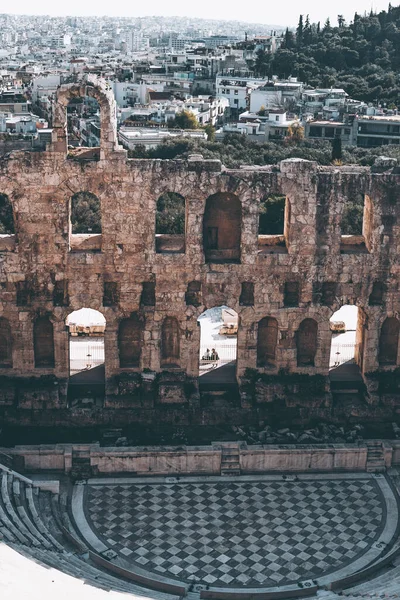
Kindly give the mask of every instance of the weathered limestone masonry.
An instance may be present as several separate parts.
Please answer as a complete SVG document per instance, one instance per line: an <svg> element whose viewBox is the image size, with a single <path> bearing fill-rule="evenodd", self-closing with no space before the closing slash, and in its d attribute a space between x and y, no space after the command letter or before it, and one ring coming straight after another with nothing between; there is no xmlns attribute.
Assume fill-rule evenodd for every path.
<svg viewBox="0 0 400 600"><path fill-rule="evenodd" d="M9 322L12 359L0 371L0 408L3 422L29 424L60 424L79 425L161 421L179 423L249 422L283 410L299 421L350 415L368 418L391 418L400 407L398 364L379 362L380 331L385 319L399 316L400 170L387 160L372 169L361 167L321 167L310 161L286 160L275 166L227 170L217 161L195 156L186 161L130 160L117 143L114 100L103 84L90 81L60 87L55 111L53 141L45 153L21 152L0 159L0 192L11 200L15 223L15 235L0 237L0 317ZM240 398L218 408L199 394L198 369L200 330L196 319L205 309L225 304L239 312L237 376ZM68 408L68 332L64 322L69 312L84 307L100 310L106 318L105 349L105 398L103 406L92 410ZM357 360L365 383L362 403L346 408L336 406L330 390L328 374L331 333L328 318L343 304L356 304L362 309ZM222 193L239 199L241 208L239 257L229 261L206 259L203 242L203 217L208 197ZM100 161L80 162L67 158L65 107L71 96L94 95L101 107L101 138ZM183 253L155 253L155 214L157 197L167 191L179 192L186 200L186 233ZM258 228L259 201L270 194L283 194L286 198L285 248L259 253ZM71 235L70 218L71 195L80 191L93 192L101 201L102 235L83 238ZM118 336L119 323L133 315L141 328L141 350L139 366L120 368ZM345 205L357 192L365 195L364 230L362 239L341 239L341 218ZM38 317L48 317L54 328L54 367L35 367L34 337ZM266 316L278 320L278 336L274 362L257 368L257 323ZM168 316L179 323L178 364L161 365L161 326ZM309 362L299 361L300 344L313 346L312 333L298 334L304 319L313 319L317 324L316 351ZM298 284L298 306L285 306L285 284ZM254 284L254 298L243 299L243 283ZM155 290L155 305L148 297L148 290ZM113 289L111 302L104 290Z"/></svg>

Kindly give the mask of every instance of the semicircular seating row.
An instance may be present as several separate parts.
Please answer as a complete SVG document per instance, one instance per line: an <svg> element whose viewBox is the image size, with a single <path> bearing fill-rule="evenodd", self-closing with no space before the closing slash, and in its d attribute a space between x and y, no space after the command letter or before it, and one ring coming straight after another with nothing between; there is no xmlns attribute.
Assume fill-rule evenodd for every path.
<svg viewBox="0 0 400 600"><path fill-rule="evenodd" d="M125 598L133 600L143 600L147 598L157 600L200 600L200 593L191 590L184 596L149 589L110 573L93 562L89 554L90 549L84 543L69 516L67 492L56 493L50 490L51 485L36 484L31 480L0 464L0 535L1 559L3 570L7 572L7 554L4 549L9 549L11 562L11 553L16 551L27 560L32 559L37 563L53 568L76 579L83 580L86 587L91 586L90 598L104 599L103 591L123 593ZM390 600L400 599L400 558L394 558L391 564L371 579L338 594L332 591L320 591L317 596L311 596L309 600L377 600L383 598ZM26 580L26 597L31 597L32 583ZM35 576L35 584L40 586L40 571ZM0 597L2 597L2 579L0 575Z"/></svg>

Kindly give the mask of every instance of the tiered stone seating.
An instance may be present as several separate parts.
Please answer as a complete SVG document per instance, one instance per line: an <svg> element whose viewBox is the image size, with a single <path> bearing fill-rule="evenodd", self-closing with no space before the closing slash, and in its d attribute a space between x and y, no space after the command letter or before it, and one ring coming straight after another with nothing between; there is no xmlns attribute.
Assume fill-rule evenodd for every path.
<svg viewBox="0 0 400 600"><path fill-rule="evenodd" d="M178 600L177 596L146 589L105 572L90 562L88 549L79 537L68 515L66 493L57 494L41 489L33 481L0 465L0 541L23 555L71 576L82 580L100 590L114 591L129 594L129 598L140 600L150 598L157 600ZM0 577L0 598L3 596ZM27 590L30 585L27 580Z"/></svg>
<svg viewBox="0 0 400 600"><path fill-rule="evenodd" d="M201 600L201 590L191 590L184 596L179 597L171 593L158 592L144 587L110 572L91 561L89 549L76 530L68 511L68 499L66 490L56 493L50 490L54 485L54 481L45 485L35 482L7 468L0 465L0 597L3 597L2 585L3 581L2 570L7 573L7 564L4 553L9 550L10 561L15 561L15 551L18 551L18 561L34 559L35 569L35 576L45 578L47 571L38 569L40 565L44 565L84 583L91 591L90 598L102 600L104 591L110 594L110 600L119 599L121 594L133 600L143 600L151 598L157 600ZM342 591L321 590L308 600L393 600L400 599L400 559L397 546L389 550L393 557L392 563L380 570L376 576L371 575L369 580ZM74 586L73 580L67 579L68 585ZM27 590L30 584L27 580ZM18 598L12 595L8 597Z"/></svg>

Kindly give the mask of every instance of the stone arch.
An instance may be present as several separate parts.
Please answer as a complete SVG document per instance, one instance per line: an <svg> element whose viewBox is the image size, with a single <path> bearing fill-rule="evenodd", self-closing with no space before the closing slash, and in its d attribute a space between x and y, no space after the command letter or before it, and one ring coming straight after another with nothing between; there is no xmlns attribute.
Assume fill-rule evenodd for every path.
<svg viewBox="0 0 400 600"><path fill-rule="evenodd" d="M397 365L400 324L399 320L394 317L387 317L382 324L379 341L379 364L384 365Z"/></svg>
<svg viewBox="0 0 400 600"><path fill-rule="evenodd" d="M275 365L276 355L276 350L278 338L278 321L272 317L264 317L258 323L257 346L257 367L273 366Z"/></svg>
<svg viewBox="0 0 400 600"><path fill-rule="evenodd" d="M8 320L4 317L0 317L0 367L12 367L12 341L11 328Z"/></svg>
<svg viewBox="0 0 400 600"><path fill-rule="evenodd" d="M15 230L14 217L13 210L11 202L9 198L6 194L0 193L0 235L15 235Z"/></svg>
<svg viewBox="0 0 400 600"><path fill-rule="evenodd" d="M180 329L178 321L175 317L166 317L162 323L161 336L161 366L180 366Z"/></svg>
<svg viewBox="0 0 400 600"><path fill-rule="evenodd" d="M54 342L53 325L48 316L42 316L35 319L33 329L34 351L34 360L35 368L54 368L55 364L54 349Z"/></svg>
<svg viewBox="0 0 400 600"><path fill-rule="evenodd" d="M297 366L314 366L317 347L318 324L314 319L306 318L301 322L296 336L297 356Z"/></svg>
<svg viewBox="0 0 400 600"><path fill-rule="evenodd" d="M186 203L185 199L182 195L175 192L167 191L160 195L156 203L156 253L185 253L185 248L186 210Z"/></svg>
<svg viewBox="0 0 400 600"><path fill-rule="evenodd" d="M118 343L120 367L123 368L140 367L141 350L143 343L143 322L139 317L137 313L133 313L130 317L120 321L118 332Z"/></svg>
<svg viewBox="0 0 400 600"><path fill-rule="evenodd" d="M120 149L117 139L116 103L111 89L108 87L106 82L92 75L85 75L79 83L66 84L59 87L57 91L53 114L53 125L51 150L57 152L62 152L67 154L67 116L66 112L67 106L72 98L83 97L88 96L94 98L98 102L100 109L101 130L100 137L100 158L104 158L104 153L115 151Z"/></svg>
<svg viewBox="0 0 400 600"><path fill-rule="evenodd" d="M206 262L235 263L240 262L241 250L241 234L242 214L241 203L238 197L231 193L224 193L220 192L207 198L203 220L203 248Z"/></svg>
<svg viewBox="0 0 400 600"><path fill-rule="evenodd" d="M101 203L99 198L93 193L86 191L80 191L73 194L71 198L70 212L71 234L98 234L102 232L101 215Z"/></svg>

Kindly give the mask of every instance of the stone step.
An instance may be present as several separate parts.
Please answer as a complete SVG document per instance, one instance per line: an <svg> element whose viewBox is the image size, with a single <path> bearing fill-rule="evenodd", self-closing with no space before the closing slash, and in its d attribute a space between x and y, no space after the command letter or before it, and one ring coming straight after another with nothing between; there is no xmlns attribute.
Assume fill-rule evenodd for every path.
<svg viewBox="0 0 400 600"><path fill-rule="evenodd" d="M400 591L400 567L396 567L386 571L382 574L376 577L372 580L367 581L354 586L343 591L343 594L346 598L349 594L351 595L358 596L367 592L378 592L381 588L386 589L388 585L396 581L399 586Z"/></svg>
<svg viewBox="0 0 400 600"><path fill-rule="evenodd" d="M239 463L239 456L237 455L230 455L228 456L223 456L222 460L221 461L223 464L235 462L233 463Z"/></svg>
<svg viewBox="0 0 400 600"><path fill-rule="evenodd" d="M34 498L38 495L39 491L38 488L27 487L25 491L29 509L31 517L34 521L37 527L44 537L48 539L51 543L55 550L59 551L63 551L63 547L53 536L48 530L45 526L40 515L39 515Z"/></svg>
<svg viewBox="0 0 400 600"><path fill-rule="evenodd" d="M17 499L13 494L14 486L13 487L14 480L13 475L4 473L2 475L2 495L3 501L9 516L21 533L29 539L33 545L38 546L42 543L40 541L36 535L36 531L32 532L24 521L24 511L19 511L18 508ZM19 483L18 480L15 481L17 487ZM30 518L26 517L28 523Z"/></svg>
<svg viewBox="0 0 400 600"><path fill-rule="evenodd" d="M37 528L34 522L30 519L28 511L26 505L26 501L24 497L25 493L25 483L17 480L13 481L14 500L17 506L17 510L20 516L24 523L31 533L37 539L38 543L48 549L52 548L52 544L43 536Z"/></svg>
<svg viewBox="0 0 400 600"><path fill-rule="evenodd" d="M221 470L227 471L234 470L239 470L240 472L240 465L237 463L226 463L228 464L221 465Z"/></svg>

